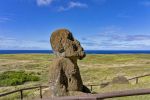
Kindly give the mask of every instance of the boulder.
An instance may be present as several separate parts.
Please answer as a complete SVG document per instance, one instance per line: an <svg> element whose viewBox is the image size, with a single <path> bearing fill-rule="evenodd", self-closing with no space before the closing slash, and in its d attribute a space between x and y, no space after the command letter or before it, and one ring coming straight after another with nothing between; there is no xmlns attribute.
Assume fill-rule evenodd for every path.
<svg viewBox="0 0 150 100"><path fill-rule="evenodd" d="M111 83L114 84L129 84L129 83L128 79L124 76L118 76L113 78Z"/></svg>

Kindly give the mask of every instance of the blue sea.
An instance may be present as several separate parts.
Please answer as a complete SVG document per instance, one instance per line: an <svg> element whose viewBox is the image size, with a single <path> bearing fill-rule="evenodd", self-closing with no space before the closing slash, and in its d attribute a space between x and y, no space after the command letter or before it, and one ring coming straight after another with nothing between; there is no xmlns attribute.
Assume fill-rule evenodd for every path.
<svg viewBox="0 0 150 100"><path fill-rule="evenodd" d="M86 50L84 51L88 54L150 54L150 50ZM50 54L54 52L51 50L0 50L0 54Z"/></svg>

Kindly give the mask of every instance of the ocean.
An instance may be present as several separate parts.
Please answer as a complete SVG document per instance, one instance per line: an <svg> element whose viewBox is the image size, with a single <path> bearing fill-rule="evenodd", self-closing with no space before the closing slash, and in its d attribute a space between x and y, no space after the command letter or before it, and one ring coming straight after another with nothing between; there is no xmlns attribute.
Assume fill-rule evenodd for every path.
<svg viewBox="0 0 150 100"><path fill-rule="evenodd" d="M150 50L86 50L84 51L88 54L150 54ZM50 54L54 52L51 50L0 50L0 54Z"/></svg>

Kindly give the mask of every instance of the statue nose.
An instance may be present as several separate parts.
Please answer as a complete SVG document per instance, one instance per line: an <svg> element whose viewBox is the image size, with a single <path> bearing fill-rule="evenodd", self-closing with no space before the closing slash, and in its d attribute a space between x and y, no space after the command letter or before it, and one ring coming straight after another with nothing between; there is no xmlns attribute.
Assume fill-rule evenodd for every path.
<svg viewBox="0 0 150 100"><path fill-rule="evenodd" d="M83 57L87 56L86 55L86 53L84 51Z"/></svg>
<svg viewBox="0 0 150 100"><path fill-rule="evenodd" d="M83 47L81 47L81 50L84 51Z"/></svg>

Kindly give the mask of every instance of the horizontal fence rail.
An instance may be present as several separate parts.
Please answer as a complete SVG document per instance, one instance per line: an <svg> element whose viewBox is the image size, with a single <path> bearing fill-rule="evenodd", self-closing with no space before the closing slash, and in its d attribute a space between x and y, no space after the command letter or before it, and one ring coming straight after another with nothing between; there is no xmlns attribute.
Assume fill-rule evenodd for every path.
<svg viewBox="0 0 150 100"><path fill-rule="evenodd" d="M40 91L39 94L40 92L40 98L42 98L42 88L47 88L49 86L35 86L33 87L25 88L17 90L16 90L9 92L0 94L0 97L7 96L7 95L15 93L20 92L20 99L23 100L23 91L27 90L38 89L39 87Z"/></svg>
<svg viewBox="0 0 150 100"><path fill-rule="evenodd" d="M140 89L130 90L120 91L112 92L104 93L96 95L98 99L104 99L118 97L132 96L145 95L146 95L150 94L150 88L148 89Z"/></svg>
<svg viewBox="0 0 150 100"><path fill-rule="evenodd" d="M117 91L104 93L92 95L88 95L88 94L85 96L73 96L59 97L51 98L43 99L46 100L102 100L110 98L122 97L131 96L133 96L146 95L150 94L150 88L148 89L139 89L131 90Z"/></svg>
<svg viewBox="0 0 150 100"><path fill-rule="evenodd" d="M144 75L138 76L127 79L130 80L136 80L136 84L140 83L139 82L139 78L144 78L142 77L150 76L150 74L146 74Z"/></svg>

